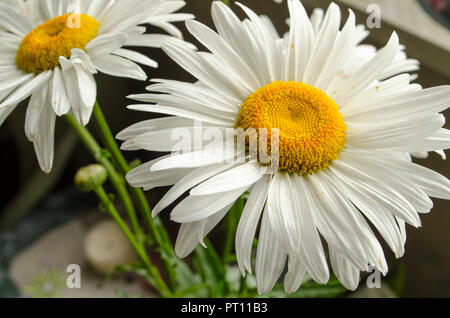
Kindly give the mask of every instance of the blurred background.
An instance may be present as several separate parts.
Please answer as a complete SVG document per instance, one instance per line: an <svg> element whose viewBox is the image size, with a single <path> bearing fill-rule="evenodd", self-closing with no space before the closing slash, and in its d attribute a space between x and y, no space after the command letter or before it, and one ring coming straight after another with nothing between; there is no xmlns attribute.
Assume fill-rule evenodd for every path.
<svg viewBox="0 0 450 318"><path fill-rule="evenodd" d="M88 272L89 287L80 292L62 292L61 296L74 297L114 297L116 288L138 293L147 292L146 286L136 285L132 278L113 282L111 287L105 287L101 292L96 288L102 269L98 269L89 255L87 240L106 250L119 250L120 243L113 239L95 240L99 233L114 233L114 229L110 229L98 212L95 199L88 195L79 194L73 185L73 177L79 167L93 162L63 119L57 122L57 136L54 171L48 176L39 171L32 145L26 139L23 128L26 106L22 105L8 119L0 129L0 165L2 169L0 204L0 297L40 296L40 290L50 283L54 287L61 283L61 278L53 269L71 264L78 264L90 261ZM381 48L386 42L393 30L397 31L409 57L419 59L422 63L417 82L426 87L450 84L450 37L449 20L450 0L342 0L337 2L347 18L347 7L355 11L358 23L365 24L371 12L367 12L368 5L375 4L379 5L382 21L381 29L371 29L371 34L366 42ZM422 216L423 228L418 230L409 227L406 254L401 260L395 260L391 252L385 247L391 270L387 278L383 279L390 288L382 296L421 297L450 297L450 202L435 200L435 206L431 214ZM151 114L130 111L125 108L130 103L126 95L143 92L147 83L98 75L97 79L99 100L115 134L137 121L153 118ZM147 54L159 62L159 69L145 69L150 78L167 78L192 81L191 77L169 59L162 51L155 49L141 49L142 53ZM280 5L271 0L240 0L259 14L269 15L281 35L288 30L285 20L288 16L286 0ZM199 21L212 26L210 12L211 0L187 0L187 6L180 11L193 13ZM432 153L429 158L417 162L450 177L450 164ZM309 13L315 7L326 8L331 1L323 0L302 0ZM130 161L137 158L147 161L161 155L156 153L136 152L126 154ZM147 193L152 207L167 189L157 189ZM167 221L167 213L162 213L164 221L175 236L178 226ZM180 25L188 41L193 41L184 26ZM243 17L240 10L232 3L233 9ZM221 231L220 227L213 235L220 237ZM363 294L377 296L381 294Z"/></svg>

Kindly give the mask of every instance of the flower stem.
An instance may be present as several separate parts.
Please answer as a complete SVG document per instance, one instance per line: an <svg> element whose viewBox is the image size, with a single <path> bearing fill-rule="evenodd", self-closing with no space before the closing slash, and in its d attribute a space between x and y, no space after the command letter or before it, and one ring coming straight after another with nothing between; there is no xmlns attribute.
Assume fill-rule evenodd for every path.
<svg viewBox="0 0 450 318"><path fill-rule="evenodd" d="M145 221L153 238L161 252L166 253L162 258L169 282L170 287L174 292L175 286L176 274L173 263L171 265L170 258L175 259L172 245L166 231L165 231L159 218L152 219L151 211L144 193L140 188L129 187L131 193L138 209ZM93 113L97 129L106 147L110 152L114 161L125 176L131 169L127 161L124 157L110 129L106 119L98 102L95 102Z"/></svg>
<svg viewBox="0 0 450 318"><path fill-rule="evenodd" d="M66 118L69 123L74 129L97 162L103 165L107 171L110 179L116 190L122 202L130 220L133 229L138 237L142 237L142 232L138 223L134 206L126 188L124 179L121 175L117 173L114 167L104 154L101 148L96 141L85 127L81 126L73 115L67 115Z"/></svg>
<svg viewBox="0 0 450 318"><path fill-rule="evenodd" d="M171 293L166 284L162 278L156 266L152 264L148 257L144 247L137 241L135 237L122 219L120 215L115 208L108 195L102 186L100 186L94 190L107 212L108 212L118 225L127 238L134 248L144 263L147 269L151 275L154 281L155 286L163 297L170 296Z"/></svg>
<svg viewBox="0 0 450 318"><path fill-rule="evenodd" d="M96 141L85 127L81 126L73 115L66 115L65 117L74 130L75 130L86 147L91 153L97 162L105 167L108 173L109 178L114 187L115 188L125 207L131 220L134 214L135 218L134 207L126 187L124 178L119 174L117 172L112 164L104 154L101 148ZM137 240L136 238L129 230L114 207L111 201L102 188L102 189L95 192L105 207L118 224L133 246L153 277L156 285L162 296L166 297L171 295L171 293L161 276L157 268L153 266L148 257L142 244L141 240ZM137 224L138 229L137 233L141 233L141 232L138 222Z"/></svg>
<svg viewBox="0 0 450 318"><path fill-rule="evenodd" d="M227 231L224 248L223 255L223 264L227 264L234 259L232 251L233 249L234 237L238 223L239 218L239 214L242 213L244 206L244 200L241 196L235 203L229 212L226 218L227 226Z"/></svg>

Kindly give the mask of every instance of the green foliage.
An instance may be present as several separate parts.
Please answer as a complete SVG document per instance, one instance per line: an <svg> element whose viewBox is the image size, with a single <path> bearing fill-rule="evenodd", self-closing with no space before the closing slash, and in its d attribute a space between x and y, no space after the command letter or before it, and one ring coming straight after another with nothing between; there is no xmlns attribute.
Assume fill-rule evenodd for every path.
<svg viewBox="0 0 450 318"><path fill-rule="evenodd" d="M274 288L272 292L267 295L259 296L257 297L280 298L332 298L339 297L343 296L347 292L345 288L339 283L337 279L332 278L327 285L320 285L311 281L303 283L297 292L290 294L286 294L281 284L279 284Z"/></svg>
<svg viewBox="0 0 450 318"><path fill-rule="evenodd" d="M398 264L395 269L394 272L396 273L392 277L388 282L389 284L392 288L396 295L400 296L402 295L405 288L406 282L406 268L404 264Z"/></svg>
<svg viewBox="0 0 450 318"><path fill-rule="evenodd" d="M282 284L277 284L271 293L264 295L258 295L255 276L248 274L243 278L236 263L236 257L233 247L235 232L248 194L244 194L232 207L224 223L227 228L223 255L219 255L214 246L207 238L203 241L206 247L199 246L189 261L181 260L158 249L160 255L175 273L175 292L173 296L179 298L257 298L261 297L270 298L325 298L344 296L347 290L333 277L327 285L320 285L313 283L311 279L307 278L298 291L289 295L285 293ZM127 272L132 272L147 279L153 286L155 282L144 265L138 263L118 267L106 275L101 284L103 284L114 275ZM120 292L119 297L131 297ZM148 238L144 238L147 242L152 241ZM256 247L257 240L253 243Z"/></svg>
<svg viewBox="0 0 450 318"><path fill-rule="evenodd" d="M99 288L103 287L107 282L115 276L121 274L128 273L132 273L137 274L137 275L147 279L148 280L150 284L154 285L155 283L153 278L149 273L147 269L143 264L139 263L131 263L133 264L122 265L118 266L106 274L102 280L101 280L97 286Z"/></svg>
<svg viewBox="0 0 450 318"><path fill-rule="evenodd" d="M64 276L58 270L54 270L47 273L39 273L34 276L29 284L26 288L26 293L35 298L57 298L61 297L61 292L66 286L66 282Z"/></svg>

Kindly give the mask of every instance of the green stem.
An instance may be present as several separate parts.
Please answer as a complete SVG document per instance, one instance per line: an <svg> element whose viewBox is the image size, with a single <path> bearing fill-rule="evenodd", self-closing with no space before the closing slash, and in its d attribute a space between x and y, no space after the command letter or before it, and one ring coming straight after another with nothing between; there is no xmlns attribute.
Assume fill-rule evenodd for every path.
<svg viewBox="0 0 450 318"><path fill-rule="evenodd" d="M154 280L155 286L163 297L167 297L171 295L171 293L166 284L162 278L156 266L152 264L148 257L144 247L137 241L135 237L122 219L120 215L115 208L108 195L105 191L103 187L98 187L95 191L100 201L103 205L106 210L111 216L115 221L123 232L138 254L144 263L147 269Z"/></svg>
<svg viewBox="0 0 450 318"><path fill-rule="evenodd" d="M165 231L159 218L152 219L151 211L146 196L140 188L129 187L131 193L139 211L145 220L150 232L158 247L168 257L162 257L163 263L168 277L170 288L175 291L176 274L173 263L172 265L169 258L175 259L172 245L166 231ZM105 145L110 152L114 160L124 175L126 175L131 169L118 146L105 117L98 102L96 101L93 112L97 129Z"/></svg>
<svg viewBox="0 0 450 318"><path fill-rule="evenodd" d="M239 298L246 298L248 295L247 278L247 276L241 276L240 283L240 284Z"/></svg>
<svg viewBox="0 0 450 318"><path fill-rule="evenodd" d="M103 165L107 171L110 179L118 194L122 202L130 220L133 229L140 239L143 236L136 216L136 212L132 201L129 195L126 187L124 178L116 172L114 167L109 160L105 157L101 147L100 147L96 141L85 127L81 126L73 115L67 115L66 118L69 123L74 129L97 162Z"/></svg>
<svg viewBox="0 0 450 318"><path fill-rule="evenodd" d="M107 171L110 180L122 201L129 216L133 216L134 207L130 198L126 187L124 178L118 174L112 164L104 154L101 148L96 141L85 127L81 126L73 115L65 115L68 122L77 133L86 147L91 153L97 162L103 165ZM140 240L137 240L133 234L129 230L114 207L110 199L103 190L95 191L105 207L122 229L142 260L153 277L162 296L169 297L171 293L164 281L162 279L156 267L152 265ZM141 233L140 229L137 233Z"/></svg>
<svg viewBox="0 0 450 318"><path fill-rule="evenodd" d="M95 121L96 128L104 143L110 152L114 161L117 163L119 169L125 174L129 172L130 170L128 163L122 154L120 149L115 141L115 139L110 130L108 124L104 115L98 102L96 102L94 106L93 114Z"/></svg>
<svg viewBox="0 0 450 318"><path fill-rule="evenodd" d="M235 203L229 212L226 218L227 226L227 231L224 248L223 255L223 264L227 264L234 259L232 251L233 250L234 240L239 218L239 216L242 212L244 207L244 200L241 196Z"/></svg>
<svg viewBox="0 0 450 318"><path fill-rule="evenodd" d="M212 267L217 278L218 282L223 282L223 286L219 286L223 295L228 295L230 289L227 281L226 280L226 264L222 260L209 239L205 237L204 242L207 247L205 251L207 255L207 259L209 263Z"/></svg>

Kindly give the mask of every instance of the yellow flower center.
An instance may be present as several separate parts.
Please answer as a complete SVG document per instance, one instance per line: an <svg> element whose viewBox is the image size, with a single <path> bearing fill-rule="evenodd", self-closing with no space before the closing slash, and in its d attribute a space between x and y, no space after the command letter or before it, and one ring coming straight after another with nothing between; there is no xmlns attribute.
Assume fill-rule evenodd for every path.
<svg viewBox="0 0 450 318"><path fill-rule="evenodd" d="M316 88L306 84L297 82L285 82L279 81L267 85L259 89L249 96L242 105L234 127L246 130L254 127L259 135L259 129L263 128L267 129L268 147L269 155L271 151L271 129L279 129L279 171L299 174L297 175L311 174L318 170L327 168L333 160L338 158L346 143L346 133L347 127L336 103L323 92Z"/></svg>
<svg viewBox="0 0 450 318"><path fill-rule="evenodd" d="M44 71L52 69L59 65L59 58L63 56L70 59L72 48L84 49L91 40L97 36L100 24L96 19L84 14L79 15L71 14L66 14L47 21L36 28L27 35L22 41L17 52L16 59L16 65L25 72L38 74Z"/></svg>

